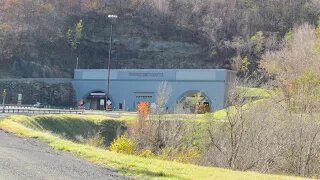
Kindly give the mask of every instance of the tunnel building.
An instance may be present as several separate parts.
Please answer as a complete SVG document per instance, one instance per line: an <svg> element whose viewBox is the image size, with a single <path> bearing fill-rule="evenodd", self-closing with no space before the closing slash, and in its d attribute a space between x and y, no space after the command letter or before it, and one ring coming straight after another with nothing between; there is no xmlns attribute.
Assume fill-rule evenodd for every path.
<svg viewBox="0 0 320 180"><path fill-rule="evenodd" d="M212 111L224 108L226 104L227 93L231 82L235 76L233 71L222 69L114 69L110 70L109 95L107 100L107 92L108 70L104 69L77 69L74 73L74 78L72 83L76 93L76 98L78 102L83 102L84 109L103 110L107 107L111 107L114 110L119 110L136 111L137 104L140 102L148 102L151 104L156 102L157 93L159 86L162 82L166 82L171 89L171 93L166 106L170 111L178 104L184 103L188 107L188 102L192 102L195 96L204 104Z"/></svg>

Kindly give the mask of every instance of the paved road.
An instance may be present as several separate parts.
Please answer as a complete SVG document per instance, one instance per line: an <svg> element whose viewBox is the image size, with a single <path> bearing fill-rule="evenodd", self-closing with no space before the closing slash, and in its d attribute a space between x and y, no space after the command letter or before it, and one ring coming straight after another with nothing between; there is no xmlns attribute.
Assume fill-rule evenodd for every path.
<svg viewBox="0 0 320 180"><path fill-rule="evenodd" d="M9 115L5 114L4 114L0 112L0 121L4 119L3 118L7 117ZM0 180L1 180L1 179L0 178Z"/></svg>
<svg viewBox="0 0 320 180"><path fill-rule="evenodd" d="M24 139L0 130L0 180L35 180L33 179L42 180L79 180L86 179L90 180L121 179L128 179L117 174L114 170L94 165L82 159L77 158L71 154L54 150L44 143L31 139Z"/></svg>

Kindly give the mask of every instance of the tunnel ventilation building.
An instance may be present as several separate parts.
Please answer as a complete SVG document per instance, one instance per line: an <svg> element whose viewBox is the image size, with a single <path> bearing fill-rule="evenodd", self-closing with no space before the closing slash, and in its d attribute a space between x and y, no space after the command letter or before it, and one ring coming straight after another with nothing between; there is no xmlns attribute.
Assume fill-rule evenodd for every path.
<svg viewBox="0 0 320 180"><path fill-rule="evenodd" d="M159 85L163 82L167 82L171 89L171 94L166 106L170 110L174 109L177 104L183 104L187 109L194 98L198 98L204 104L212 111L224 108L226 104L227 93L229 89L230 84L235 77L235 73L233 71L222 69L112 69L110 73L109 96L106 93L107 88L108 70L104 69L76 69L74 73L74 78L72 83L76 93L76 98L78 102L83 102L85 109L104 110L109 105L111 105L113 110L120 110L135 111L138 103L142 101L144 102L155 103Z"/></svg>

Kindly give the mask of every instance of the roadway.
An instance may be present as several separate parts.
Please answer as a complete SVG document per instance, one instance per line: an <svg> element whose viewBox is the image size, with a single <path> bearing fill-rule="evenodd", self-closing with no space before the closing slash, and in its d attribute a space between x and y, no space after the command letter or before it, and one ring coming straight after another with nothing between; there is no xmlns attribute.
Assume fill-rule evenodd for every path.
<svg viewBox="0 0 320 180"><path fill-rule="evenodd" d="M0 121L3 117L4 118L9 115L7 114L5 114L0 112Z"/></svg>
<svg viewBox="0 0 320 180"><path fill-rule="evenodd" d="M0 130L0 179L13 180L19 179L28 180L39 179L72 180L93 179L97 180L112 179L129 179L119 175L115 170L92 164L85 160L76 157L69 153L60 152L53 149L46 144L33 139L21 138L9 133Z"/></svg>

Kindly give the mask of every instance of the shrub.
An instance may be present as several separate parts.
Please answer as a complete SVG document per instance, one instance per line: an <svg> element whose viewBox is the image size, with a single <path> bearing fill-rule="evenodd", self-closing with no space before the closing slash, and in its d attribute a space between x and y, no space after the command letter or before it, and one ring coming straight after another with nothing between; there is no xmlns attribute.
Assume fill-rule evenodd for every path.
<svg viewBox="0 0 320 180"><path fill-rule="evenodd" d="M147 150L143 150L139 155L140 157L151 158L149 157L153 157L156 155L149 149L145 149Z"/></svg>
<svg viewBox="0 0 320 180"><path fill-rule="evenodd" d="M84 142L87 144L91 146L97 147L101 147L101 148L105 147L104 143L104 139L101 135L97 135L91 138L89 138Z"/></svg>
<svg viewBox="0 0 320 180"><path fill-rule="evenodd" d="M189 149L184 149L184 150L177 153L174 158L174 161L185 163L190 163L194 162L197 158L199 158L201 154L200 151L194 148L187 148Z"/></svg>
<svg viewBox="0 0 320 180"><path fill-rule="evenodd" d="M126 135L122 135L115 139L111 144L109 148L110 151L113 151L118 153L129 154L134 154L135 146L135 142Z"/></svg>
<svg viewBox="0 0 320 180"><path fill-rule="evenodd" d="M194 148L190 147L189 148L185 147L176 148L166 147L168 148L164 148L159 155L159 158L165 160L175 161L183 163L190 163L194 162L197 158L199 158L201 154L200 151Z"/></svg>
<svg viewBox="0 0 320 180"><path fill-rule="evenodd" d="M172 148L168 147L163 149L162 149L158 156L160 159L165 160L172 160L172 156L171 158L172 154Z"/></svg>

